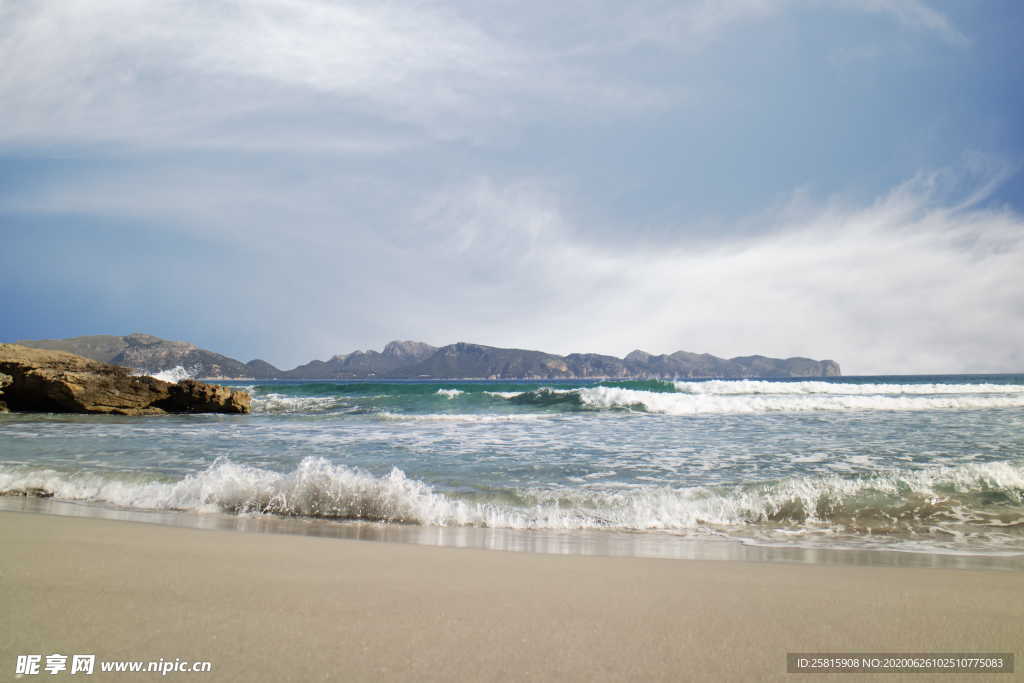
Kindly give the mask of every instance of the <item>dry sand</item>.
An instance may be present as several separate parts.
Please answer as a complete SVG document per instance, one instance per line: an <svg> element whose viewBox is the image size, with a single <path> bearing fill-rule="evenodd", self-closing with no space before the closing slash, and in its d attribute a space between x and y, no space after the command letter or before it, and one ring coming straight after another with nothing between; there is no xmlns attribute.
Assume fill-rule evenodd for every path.
<svg viewBox="0 0 1024 683"><path fill-rule="evenodd" d="M172 674L166 678L204 681L553 680L814 680L817 676L785 674L787 651L990 651L1019 652L1024 641L1024 572L883 568L540 555L263 534L195 530L125 522L0 511L0 607L6 615L0 637L0 680L13 676L16 654L94 653L101 659L212 661L214 673ZM25 676L22 680L160 680L159 673L96 675ZM1015 675L946 676L940 680L1012 680ZM864 675L831 675L829 680L857 680Z"/></svg>

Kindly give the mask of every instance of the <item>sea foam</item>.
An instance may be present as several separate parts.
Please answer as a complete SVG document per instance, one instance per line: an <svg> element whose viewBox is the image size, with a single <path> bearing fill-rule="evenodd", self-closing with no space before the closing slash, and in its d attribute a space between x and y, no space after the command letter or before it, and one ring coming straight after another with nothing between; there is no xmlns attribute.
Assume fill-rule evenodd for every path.
<svg viewBox="0 0 1024 683"><path fill-rule="evenodd" d="M966 391L954 393L947 388L955 385L927 385L936 389L919 393L885 393L878 388L889 389L890 385L833 385L821 382L795 383L751 382L698 383L676 382L680 390L663 392L604 386L558 389L543 387L536 390L501 396L514 403L550 407L559 405L592 410L628 410L678 416L710 414L736 414L785 413L823 411L896 411L959 410L1024 407L1024 393L1019 385L961 385L972 387L982 386L997 387L1006 391ZM862 389L844 393L824 391L826 386L857 387L873 386L872 390Z"/></svg>
<svg viewBox="0 0 1024 683"><path fill-rule="evenodd" d="M280 414L315 413L328 411L335 408L349 405L340 397L335 396L327 397L316 397L292 396L276 393L270 393L262 395L253 395L252 400L253 413Z"/></svg>
<svg viewBox="0 0 1024 683"><path fill-rule="evenodd" d="M448 389L442 388L437 390L436 394L445 397L449 399L453 399L458 396L463 394L464 392L458 389Z"/></svg>
<svg viewBox="0 0 1024 683"><path fill-rule="evenodd" d="M406 413L397 413L389 411L380 411L372 413L373 418L384 421L438 422L488 423L524 422L549 419L554 416L544 414L532 413L505 414L451 413L436 413L428 414Z"/></svg>
<svg viewBox="0 0 1024 683"><path fill-rule="evenodd" d="M881 395L793 393L771 394L748 394L708 393L698 394L650 392L610 387L579 388L575 392L582 406L594 409L634 409L670 415L828 411L914 411L944 409L972 409L1024 407L1024 393L1000 396L947 394L900 396Z"/></svg>
<svg viewBox="0 0 1024 683"><path fill-rule="evenodd" d="M517 529L578 529L655 530L690 533L733 534L751 533L752 527L790 533L842 533L864 536L904 533L945 538L966 534L1001 545L1001 550L1024 552L1024 466L1001 463L975 464L845 478L837 476L803 477L738 486L677 488L652 486L616 491L581 489L510 490L494 500L463 499L442 493L394 468L385 475L375 475L316 457L307 457L291 472L275 472L220 458L205 470L176 481L147 481L128 475L62 472L7 466L0 468L0 491L43 489L59 499L101 502L129 508L259 514L445 526L471 526Z"/></svg>
<svg viewBox="0 0 1024 683"><path fill-rule="evenodd" d="M692 394L729 395L823 394L832 395L910 395L963 394L1024 394L1024 385L982 383L976 384L944 384L940 383L898 384L867 383L859 384L840 382L806 381L722 380L713 380L700 382L677 381L672 383L677 392Z"/></svg>
<svg viewBox="0 0 1024 683"><path fill-rule="evenodd" d="M179 365L172 368L163 370L153 373L148 373L140 370L137 374L141 376L149 376L159 380L174 383L186 379L191 379L195 377L195 373L186 370L183 366Z"/></svg>

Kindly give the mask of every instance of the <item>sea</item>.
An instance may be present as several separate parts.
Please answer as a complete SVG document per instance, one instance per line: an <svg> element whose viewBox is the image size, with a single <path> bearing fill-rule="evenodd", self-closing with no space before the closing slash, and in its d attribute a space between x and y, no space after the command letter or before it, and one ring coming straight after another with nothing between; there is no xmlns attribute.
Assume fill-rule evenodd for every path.
<svg viewBox="0 0 1024 683"><path fill-rule="evenodd" d="M534 552L737 560L1024 569L1024 375L938 375L769 380L531 381L296 381L222 382L251 392L253 414L135 417L59 414L0 414L0 508L212 528Z"/></svg>

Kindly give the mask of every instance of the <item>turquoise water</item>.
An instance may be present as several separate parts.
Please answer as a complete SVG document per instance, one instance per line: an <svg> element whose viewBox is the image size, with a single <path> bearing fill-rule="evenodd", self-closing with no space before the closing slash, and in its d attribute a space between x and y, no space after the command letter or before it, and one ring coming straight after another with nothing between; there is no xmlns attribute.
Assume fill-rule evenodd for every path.
<svg viewBox="0 0 1024 683"><path fill-rule="evenodd" d="M231 382L252 392L255 412L247 416L200 415L135 418L75 415L0 415L0 491L43 489L57 501L148 514L235 515L247 518L284 518L432 529L508 529L523 534L645 534L645 539L723 540L757 546L915 551L935 554L1024 555L1024 375L842 378L828 381L587 382Z"/></svg>

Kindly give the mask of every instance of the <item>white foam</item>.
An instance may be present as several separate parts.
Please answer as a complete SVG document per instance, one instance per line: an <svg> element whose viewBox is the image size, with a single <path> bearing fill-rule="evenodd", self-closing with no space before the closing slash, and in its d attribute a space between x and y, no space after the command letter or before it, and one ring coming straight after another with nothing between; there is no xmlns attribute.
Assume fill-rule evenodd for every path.
<svg viewBox="0 0 1024 683"><path fill-rule="evenodd" d="M454 389L446 389L442 388L437 390L436 394L444 396L450 400L464 393L462 390Z"/></svg>
<svg viewBox="0 0 1024 683"><path fill-rule="evenodd" d="M98 501L131 508L258 513L440 525L468 525L501 528L662 530L707 532L736 531L754 524L811 532L832 531L865 511L877 518L895 521L913 503L913 514L929 515L928 508L947 504L951 496L997 491L1013 500L1016 506L1024 505L1024 467L1001 462L886 474L860 478L808 477L728 489L645 487L624 491L540 490L519 492L520 505L473 502L450 498L394 468L388 475L378 476L309 456L291 473L278 473L220 459L205 470L177 482L146 481L126 475L72 474L18 467L0 467L0 490L44 488L60 499ZM1024 519L997 519L959 503L918 522L940 528L948 522L973 522L990 527L992 532L1021 523ZM1005 509L1005 513L1020 516L1019 506Z"/></svg>
<svg viewBox="0 0 1024 683"><path fill-rule="evenodd" d="M167 382L176 383L181 380L194 378L195 375L187 370L183 366L179 365L172 368L163 370L153 373L148 373L148 376ZM140 372L139 375L145 375L145 372Z"/></svg>
<svg viewBox="0 0 1024 683"><path fill-rule="evenodd" d="M953 409L976 409L1024 407L1024 394L997 396L959 395L907 396L806 394L713 394L661 393L609 387L593 387L576 390L584 406L597 409L635 409L670 415L724 414L825 411L911 411Z"/></svg>
<svg viewBox="0 0 1024 683"><path fill-rule="evenodd" d="M261 396L253 396L252 401L252 407L253 413L291 413L322 412L338 406L342 404L341 397L297 397L274 393Z"/></svg>
<svg viewBox="0 0 1024 683"><path fill-rule="evenodd" d="M782 382L758 380L713 380L702 382L679 381L672 383L677 391L690 394L729 395L822 394L833 395L918 395L971 394L1024 394L1024 385L1011 385L984 383L974 384L943 384L939 383L917 384L859 384L816 381Z"/></svg>
<svg viewBox="0 0 1024 683"><path fill-rule="evenodd" d="M550 419L555 416L548 414L513 414L505 415L483 414L450 414L446 413L424 414L406 414L383 411L372 414L378 419L390 421L441 422L486 423L501 422L517 422Z"/></svg>

